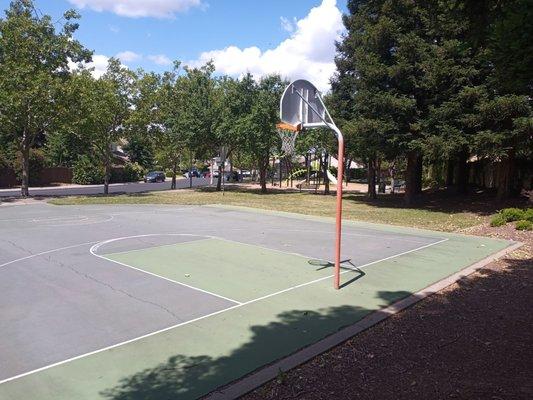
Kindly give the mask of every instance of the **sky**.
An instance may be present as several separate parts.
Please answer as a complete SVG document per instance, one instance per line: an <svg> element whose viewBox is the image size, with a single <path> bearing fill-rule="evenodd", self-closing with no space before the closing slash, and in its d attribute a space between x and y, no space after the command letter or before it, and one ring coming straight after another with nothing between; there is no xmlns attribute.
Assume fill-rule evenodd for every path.
<svg viewBox="0 0 533 400"><path fill-rule="evenodd" d="M69 8L77 9L81 15L80 27L75 36L88 48L94 51L93 64L95 77L101 75L105 69L109 57L116 56L129 68L160 72L171 69L173 60L178 60L187 65L200 66L212 58L218 74L227 74L237 78L248 71L257 77L272 73L278 73L289 79L305 78L313 82L322 91L329 90L329 80L335 70L334 62L335 48L334 42L340 38L343 32L342 13L346 11L346 0L34 0L37 9L44 14L49 14L56 20ZM9 6L10 0L0 0L0 6L3 11Z"/></svg>

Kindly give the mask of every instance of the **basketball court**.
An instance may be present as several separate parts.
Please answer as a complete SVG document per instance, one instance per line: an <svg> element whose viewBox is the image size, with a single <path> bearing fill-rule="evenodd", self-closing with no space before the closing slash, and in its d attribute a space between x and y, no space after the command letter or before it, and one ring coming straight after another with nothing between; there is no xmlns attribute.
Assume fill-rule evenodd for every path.
<svg viewBox="0 0 533 400"><path fill-rule="evenodd" d="M188 207L119 205L99 206L55 206L40 204L20 207L8 205L0 210L0 337L0 399L77 399L196 398L314 343L411 294L417 292L497 252L508 248L514 243L493 239L344 221L339 291L334 288L335 221L300 215L221 206Z"/></svg>

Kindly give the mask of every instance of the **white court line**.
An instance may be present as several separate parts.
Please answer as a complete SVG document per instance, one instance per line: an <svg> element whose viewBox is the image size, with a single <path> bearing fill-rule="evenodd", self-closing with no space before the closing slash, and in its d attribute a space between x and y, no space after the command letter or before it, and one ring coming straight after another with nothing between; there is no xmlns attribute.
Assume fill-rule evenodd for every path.
<svg viewBox="0 0 533 400"><path fill-rule="evenodd" d="M0 219L0 222L22 221L36 222L57 221L65 220L70 221L78 217L78 221L80 217L84 219L87 219L88 217L84 215L70 215L72 216L54 217L46 217L42 218L34 217L20 218L4 219Z"/></svg>
<svg viewBox="0 0 533 400"><path fill-rule="evenodd" d="M148 243L146 243L152 246L150 247L122 251L103 254L102 255L102 256L109 255L117 255L130 253L135 252L142 251L154 248L158 248L157 249L165 247L180 245L196 243L210 240L214 240L213 239L212 237L207 237L197 240L192 240L184 242L180 242L160 245ZM165 236L169 234L167 234L163 234L160 236ZM198 234L198 236L203 236L199 234Z"/></svg>
<svg viewBox="0 0 533 400"><path fill-rule="evenodd" d="M113 215L108 215L106 219L94 221L86 222L79 222L79 223L75 221L71 223L57 224L43 225L46 227L54 227L75 226L83 226L101 223L106 223L111 221L115 218L114 217Z"/></svg>
<svg viewBox="0 0 533 400"><path fill-rule="evenodd" d="M28 218L8 219L4 219L0 220L0 223L4 222L8 223L18 221L25 221L33 223L41 223L36 227L54 227L77 226L83 226L95 224L100 223L105 223L110 221L114 219L114 215L108 214L105 219L93 221L90 221L91 216L79 215L68 216L53 218ZM62 221L65 223L46 224L46 222L60 222ZM92 217L100 216L101 215L96 215Z"/></svg>
<svg viewBox="0 0 533 400"><path fill-rule="evenodd" d="M32 254L28 256L20 258L1 264L0 263L0 268L17 262L47 254L59 251L77 247L94 244L98 242L96 241L90 241L92 242L87 242L69 246L58 248L38 253Z"/></svg>
<svg viewBox="0 0 533 400"><path fill-rule="evenodd" d="M0 381L0 385L20 378L80 359L131 343L183 326L235 309L287 292L316 283L326 279L330 279L335 275L331 275L326 277L321 278L294 286L271 294L267 295L214 312L197 318L167 327L157 331L153 332L125 341L90 352L83 354L21 374L5 379ZM410 253L424 249L449 240L444 238L443 240L423 246L382 259L359 266L361 268ZM353 271L348 270L340 273L342 274Z"/></svg>
<svg viewBox="0 0 533 400"><path fill-rule="evenodd" d="M111 239L96 244L91 247L89 251L93 255L100 258L120 265L170 282L207 294L229 301L238 305L243 303L233 299L202 289L184 283L179 281L175 280L132 266L128 264L105 257L96 253L96 251L100 246L117 241L142 237L163 236L160 234L147 234L143 235L137 235L118 238ZM203 236L209 238L213 238L207 235L183 234L165 234L168 236L185 236L194 237Z"/></svg>

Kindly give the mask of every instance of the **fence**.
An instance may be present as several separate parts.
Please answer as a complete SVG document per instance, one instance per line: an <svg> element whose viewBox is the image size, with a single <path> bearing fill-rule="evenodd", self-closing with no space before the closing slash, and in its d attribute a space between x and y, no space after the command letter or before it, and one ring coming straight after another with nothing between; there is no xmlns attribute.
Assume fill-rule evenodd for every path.
<svg viewBox="0 0 533 400"><path fill-rule="evenodd" d="M72 169L65 167L50 167L48 168L44 168L39 172L39 176L34 179L35 185L47 185L59 183L72 183ZM21 185L17 175L14 170L10 168L0 168L0 187L5 188Z"/></svg>

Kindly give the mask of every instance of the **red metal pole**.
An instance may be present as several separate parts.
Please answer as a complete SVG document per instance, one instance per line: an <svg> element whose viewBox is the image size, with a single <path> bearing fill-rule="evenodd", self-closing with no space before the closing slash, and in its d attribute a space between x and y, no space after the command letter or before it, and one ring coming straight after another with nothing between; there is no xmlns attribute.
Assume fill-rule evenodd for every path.
<svg viewBox="0 0 533 400"><path fill-rule="evenodd" d="M340 268L341 246L342 224L342 188L344 165L344 142L342 134L337 130L338 144L338 160L337 183L336 214L336 232L335 255L334 289L339 289L340 285Z"/></svg>

